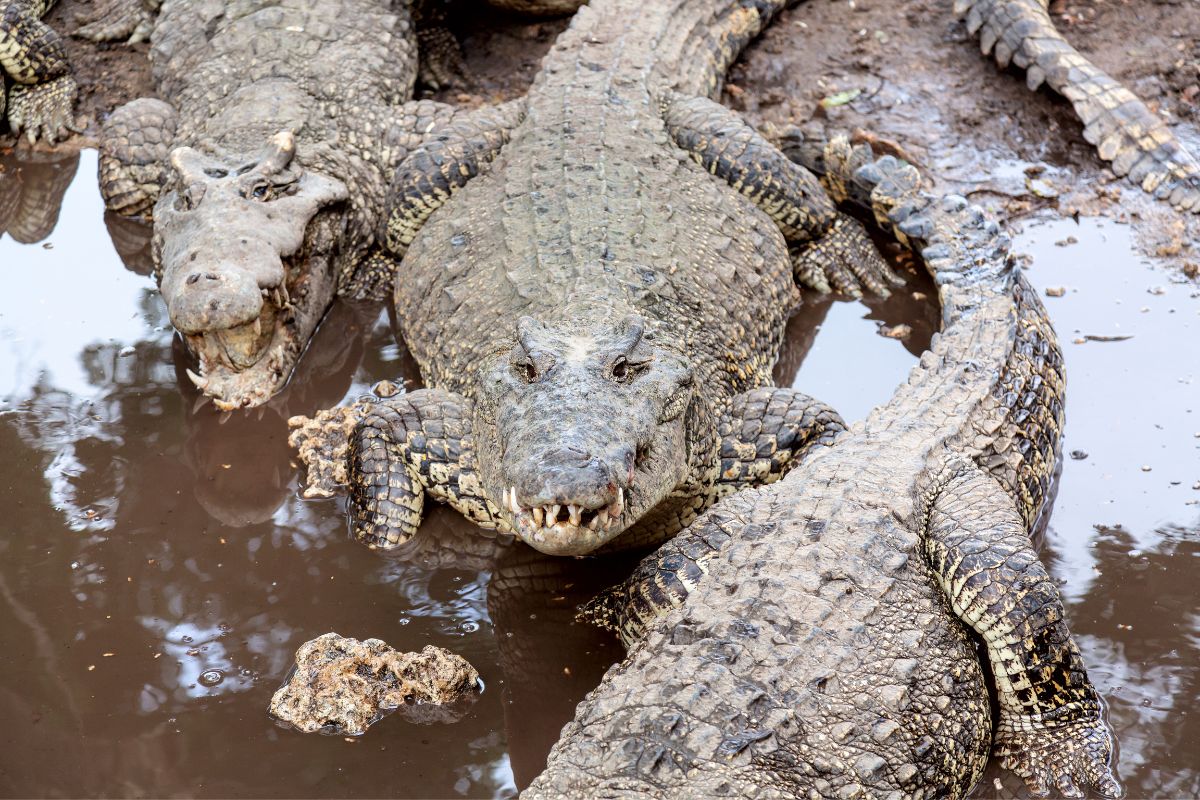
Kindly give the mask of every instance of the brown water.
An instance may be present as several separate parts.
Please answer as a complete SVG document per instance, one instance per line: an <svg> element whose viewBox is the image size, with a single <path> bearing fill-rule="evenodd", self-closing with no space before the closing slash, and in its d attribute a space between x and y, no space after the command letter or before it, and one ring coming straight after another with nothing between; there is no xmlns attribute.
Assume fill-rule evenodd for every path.
<svg viewBox="0 0 1200 800"><path fill-rule="evenodd" d="M497 546L442 509L432 514L408 559L371 554L348 539L339 502L299 500L284 420L362 393L379 377L415 374L381 310L335 308L288 391L259 412L221 417L195 400L163 308L146 272L144 229L104 218L95 182L95 154L0 162L0 398L0 507L8 517L0 547L0 699L7 723L0 737L0 795L45 795L486 797L511 795L533 777L574 705L621 653L615 642L570 620L572 606L628 565L532 559L525 548ZM1120 770L1131 796L1200 796L1200 727L1195 719L1200 677L1200 622L1194 576L1200 563L1200 368L1194 346L1200 315L1196 285L1178 284L1133 256L1126 227L1088 220L1030 227L1019 243L1037 256L1029 275L1037 286L1069 286L1066 297L1046 299L1067 351L1070 380L1066 449L1087 451L1086 458L1066 461L1044 552L1068 599L1071 621L1120 738ZM486 690L459 723L423 726L394 715L358 739L304 735L274 726L265 710L301 642L329 630L361 638L374 635L403 650L434 643L466 656L482 674ZM856 418L887 398L927 341L937 316L929 302L907 296L885 304L815 303L796 318L780 374ZM514 599L511 577L536 572L545 592ZM914 329L903 343L877 333L901 322ZM1128 341L1070 343L1085 335L1133 334ZM976 796L994 795L991 774Z"/></svg>

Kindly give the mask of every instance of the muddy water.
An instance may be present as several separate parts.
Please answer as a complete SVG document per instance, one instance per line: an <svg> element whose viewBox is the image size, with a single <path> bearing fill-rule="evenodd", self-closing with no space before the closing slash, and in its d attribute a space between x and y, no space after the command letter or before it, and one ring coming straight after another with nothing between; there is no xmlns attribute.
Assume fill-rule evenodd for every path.
<svg viewBox="0 0 1200 800"><path fill-rule="evenodd" d="M220 416L196 400L147 267L144 229L104 218L96 189L94 153L0 163L0 275L0 505L8 518L0 544L0 702L7 723L0 738L0 793L5 795L310 796L490 797L511 795L533 777L574 705L621 653L612 641L570 621L572 606L628 566L530 559L529 551L481 537L452 514L436 510L409 552L384 558L348 541L338 501L301 502L286 442L286 418L360 394L379 376L416 375L381 309L335 308L288 391L259 414ZM1200 795L1200 732L1195 721L1200 635L1193 576L1200 551L1200 415L1194 347L1200 311L1195 285L1180 285L1132 256L1127 228L1103 223L1030 226L1019 242L1037 256L1030 278L1040 287L1066 286L1063 298L1046 298L1067 350L1070 385L1066 450L1086 451L1086 457L1067 460L1043 555L1063 582L1074 627L1121 739L1120 769L1132 796ZM396 714L359 739L307 736L274 726L264 711L300 643L330 629L354 637L377 636L404 650L435 643L466 656L481 672L487 688L462 719L451 725L421 725ZM894 301L877 305L813 302L794 319L778 375L857 418L886 399L911 366L937 322L927 282L916 281ZM534 598L514 596L513 585L532 577L546 590ZM1127 341L1070 343L1088 335L1133 335ZM995 795L991 774L976 795Z"/></svg>

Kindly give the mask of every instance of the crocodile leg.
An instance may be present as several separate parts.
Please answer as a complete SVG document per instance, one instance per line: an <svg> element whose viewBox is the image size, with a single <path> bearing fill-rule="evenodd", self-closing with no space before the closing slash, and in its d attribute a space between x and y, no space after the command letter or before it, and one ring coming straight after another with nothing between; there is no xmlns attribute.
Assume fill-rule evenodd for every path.
<svg viewBox="0 0 1200 800"><path fill-rule="evenodd" d="M1035 90L1043 81L1070 101L1084 125L1084 139L1097 147L1101 158L1111 162L1114 173L1125 176L1159 199L1165 199L1178 209L1200 214L1200 163L1184 149L1165 121L1152 112L1135 95L1080 54L1056 30L1047 10L1047 0L955 0L954 13L966 19L969 31L980 34L982 52L991 52L1002 67L1012 62L1026 70L1027 85Z"/></svg>
<svg viewBox="0 0 1200 800"><path fill-rule="evenodd" d="M325 474L322 465L342 463L343 457L337 450L337 428L354 425L348 442L349 464L350 510L354 537L372 548L391 549L408 541L416 532L421 522L426 492L436 500L447 503L475 523L489 529L500 525L500 512L485 497L476 472L468 401L457 395L437 389L424 389L353 407L322 412L312 421L300 417L288 423L298 428L288 440L319 479ZM305 494L317 495L330 493L319 489Z"/></svg>
<svg viewBox="0 0 1200 800"><path fill-rule="evenodd" d="M625 581L599 594L581 608L576 618L615 632L627 647L632 647L657 620L682 605L709 570L709 564L727 542L740 531L746 530L756 494L754 490L745 490L726 499L643 559Z"/></svg>
<svg viewBox="0 0 1200 800"><path fill-rule="evenodd" d="M728 413L723 416L719 425L721 440L721 473L716 486L718 498L751 485L764 485L783 477L813 445L831 445L835 437L846 429L844 421L833 409L803 393L787 388L766 387L752 390L735 397Z"/></svg>
<svg viewBox="0 0 1200 800"><path fill-rule="evenodd" d="M0 14L0 67L14 82L9 91L7 114L10 128L16 134L24 133L31 144L41 137L52 143L78 130L72 112L77 93L77 86L71 74L62 41L58 34L40 19L53 3L46 0L8 0Z"/></svg>
<svg viewBox="0 0 1200 800"><path fill-rule="evenodd" d="M790 246L796 278L801 283L823 293L833 289L858 298L862 293L860 285L881 296L889 295L887 284L902 284L877 251L862 225L852 218L838 212L815 176L804 167L791 161L734 112L708 99L670 94L665 101L663 112L670 136L703 167L729 183L774 219Z"/></svg>
<svg viewBox="0 0 1200 800"><path fill-rule="evenodd" d="M102 128L99 170L100 189L108 209L124 216L148 216L157 200L169 169L168 162L177 123L177 113L172 106L158 99L140 98L116 109Z"/></svg>
<svg viewBox="0 0 1200 800"><path fill-rule="evenodd" d="M739 492L710 511L642 561L629 579L588 603L581 617L617 633L628 646L641 637L654 620L681 604L706 571L705 565L735 530L745 525L739 509L746 502L744 488L770 483L784 476L812 446L829 446L846 427L840 416L827 406L802 393L787 388L760 388L738 395L720 423L721 449L721 473L711 500Z"/></svg>
<svg viewBox="0 0 1200 800"><path fill-rule="evenodd" d="M77 16L76 21L80 26L72 33L76 36L97 42L125 42L131 44L149 40L161 0L94 0L92 7L87 14Z"/></svg>
<svg viewBox="0 0 1200 800"><path fill-rule="evenodd" d="M373 251L361 261L347 266L339 278L339 294L355 300L383 300L390 297L394 277L407 248L429 216L470 179L479 174L496 156L523 115L523 100L470 110L460 110L444 104L424 100L407 103L399 108L384 148L396 165L387 199L383 237L386 247Z"/></svg>
<svg viewBox="0 0 1200 800"><path fill-rule="evenodd" d="M1116 796L1120 790L1110 768L1112 738L1102 717L1099 696L1087 677L1082 658L1064 620L1065 612L1057 587L1038 558L1014 501L994 478L974 465L963 465L947 473L948 477L929 500L923 547L935 577L957 615L984 639L996 686L1001 711L993 749L1003 765L1020 775L1034 792L1043 793L1053 784L1066 796L1083 796L1081 790L1090 784L1107 796Z"/></svg>
<svg viewBox="0 0 1200 800"><path fill-rule="evenodd" d="M428 217L449 199L451 195L486 168L507 142L511 131L524 117L524 99L519 99L498 105L457 113L446 123L429 132L422 145L413 150L399 165L391 184L386 229L387 246L397 256L403 255Z"/></svg>

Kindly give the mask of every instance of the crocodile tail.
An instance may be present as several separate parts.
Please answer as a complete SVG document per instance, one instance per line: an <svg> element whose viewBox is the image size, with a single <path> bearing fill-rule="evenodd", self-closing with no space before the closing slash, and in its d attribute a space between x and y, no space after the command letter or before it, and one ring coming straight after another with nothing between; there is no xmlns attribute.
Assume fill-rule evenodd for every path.
<svg viewBox="0 0 1200 800"><path fill-rule="evenodd" d="M955 0L954 13L965 20L970 33L979 33L983 54L991 53L1003 68L1011 62L1026 70L1027 85L1034 90L1044 82L1069 100L1084 125L1083 137L1097 148L1101 158L1111 163L1114 173L1128 178L1159 199L1168 201L1177 209L1200 214L1200 163L1184 149L1165 121L1150 110L1134 94L1075 50L1055 28L1048 12L1046 0Z"/></svg>

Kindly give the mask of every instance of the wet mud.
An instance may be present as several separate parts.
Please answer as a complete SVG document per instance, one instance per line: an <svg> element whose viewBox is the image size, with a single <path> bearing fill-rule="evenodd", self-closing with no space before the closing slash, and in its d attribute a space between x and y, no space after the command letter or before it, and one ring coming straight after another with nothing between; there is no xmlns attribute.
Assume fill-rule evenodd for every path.
<svg viewBox="0 0 1200 800"><path fill-rule="evenodd" d="M0 298L0 500L8 516L0 544L0 705L6 713L0 795L509 797L533 778L575 705L623 653L605 633L572 622L574 606L630 569L629 559L554 561L480 532L438 507L405 552L381 557L348 539L342 501L299 500L285 419L364 394L381 377L420 382L385 308L335 305L286 391L261 410L222 416L201 403L183 372L189 365L150 278L145 226L104 215L95 182L96 152L20 152L0 156L0 264L9 283ZM1073 628L1118 738L1118 768L1129 797L1200 797L1200 619L1194 577L1200 554L1200 359L1193 346L1200 323L1200 287L1194 277L1196 226L1107 173L1083 139L1067 105L985 60L941 2L813 1L785 14L735 69L725 99L763 126L823 115L830 126L863 129L901 144L942 188L956 188L1006 215L1063 343L1069 377L1064 464L1041 554L1061 583ZM329 630L411 651L432 644L462 655L479 670L485 690L456 723L424 725L394 714L360 737L308 736L274 725L265 711L301 643ZM890 397L938 326L934 288L915 276L891 301L865 304L810 299L791 322L776 379L818 396L854 420ZM1096 60L1178 121L1181 135L1194 142L1200 10L1192 3L1112 2L1056 3L1076 22L1067 31ZM489 12L457 19L473 83L434 94L449 103L476 104L519 95L563 22L517 23ZM97 118L149 86L144 47L72 44L77 71L85 72L83 110ZM1028 796L1008 775L992 767L973 797ZM856 89L854 100L819 111L821 99ZM81 4L63 0L51 19L69 20Z"/></svg>

